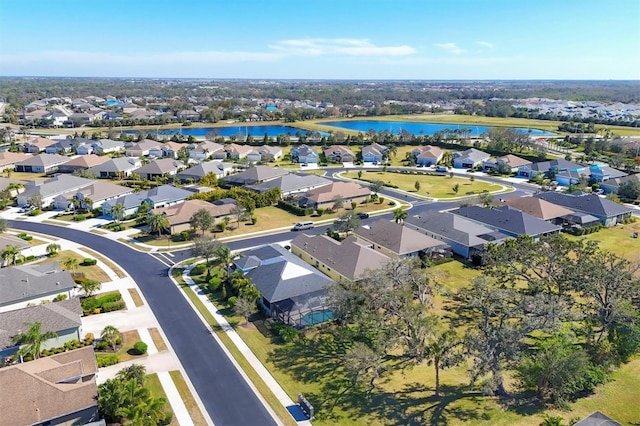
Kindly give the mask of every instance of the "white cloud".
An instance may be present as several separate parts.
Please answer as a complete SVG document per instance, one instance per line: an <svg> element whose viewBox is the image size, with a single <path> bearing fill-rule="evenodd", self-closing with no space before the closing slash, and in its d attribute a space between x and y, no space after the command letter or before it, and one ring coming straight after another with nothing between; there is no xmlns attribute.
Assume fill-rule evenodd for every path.
<svg viewBox="0 0 640 426"><path fill-rule="evenodd" d="M416 49L408 45L388 46L378 46L372 43L367 39L343 39L339 38L333 39L311 38L313 39L299 39L283 40L269 45L270 48L288 55L297 56L313 56L332 55L355 56L401 56L410 55L416 53Z"/></svg>
<svg viewBox="0 0 640 426"><path fill-rule="evenodd" d="M456 54L464 53L466 51L465 50L459 47L458 47L456 43L449 42L447 43L435 43L434 46L445 50L451 53Z"/></svg>
<svg viewBox="0 0 640 426"><path fill-rule="evenodd" d="M475 43L480 46L491 49L492 48L495 46L492 43L484 41L476 41Z"/></svg>

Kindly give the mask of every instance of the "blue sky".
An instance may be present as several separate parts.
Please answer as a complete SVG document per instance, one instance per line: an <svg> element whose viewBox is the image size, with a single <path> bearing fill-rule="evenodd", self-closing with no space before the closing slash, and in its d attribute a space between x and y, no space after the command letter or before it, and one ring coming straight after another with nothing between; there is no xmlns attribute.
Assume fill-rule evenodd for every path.
<svg viewBox="0 0 640 426"><path fill-rule="evenodd" d="M50 1L0 0L0 76L59 76L314 79L640 79L640 0L511 0L507 1L471 0L182 0L62 0Z"/></svg>

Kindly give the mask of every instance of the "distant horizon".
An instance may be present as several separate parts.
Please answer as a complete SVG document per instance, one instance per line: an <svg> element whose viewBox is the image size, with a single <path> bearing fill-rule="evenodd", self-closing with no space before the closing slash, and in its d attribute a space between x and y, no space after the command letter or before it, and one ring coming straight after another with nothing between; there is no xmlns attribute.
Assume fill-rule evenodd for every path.
<svg viewBox="0 0 640 426"><path fill-rule="evenodd" d="M197 81L310 81L325 81L366 82L439 82L448 83L463 82L465 83L474 82L548 82L552 83L559 82L636 82L640 83L640 78L634 79L493 79L489 78L483 79L476 79L472 78L464 79L442 79L438 78L422 79L418 79L408 78L404 79L396 78L370 78L366 79L352 78L276 78L250 77L243 78L237 77L161 77L115 76L66 76L44 75L0 75L0 79L93 79L116 80L174 80Z"/></svg>
<svg viewBox="0 0 640 426"><path fill-rule="evenodd" d="M96 2L65 0L38 3L0 0L0 40L12 41L0 44L0 76L116 78L382 81L431 80L454 81L634 81L640 79L639 26L640 4L637 0L619 0L612 4L598 0L544 0L517 2L506 0L483 2L472 0L348 0L338 3L315 0L294 3L290 0L211 2L192 0L159 3L151 0Z"/></svg>

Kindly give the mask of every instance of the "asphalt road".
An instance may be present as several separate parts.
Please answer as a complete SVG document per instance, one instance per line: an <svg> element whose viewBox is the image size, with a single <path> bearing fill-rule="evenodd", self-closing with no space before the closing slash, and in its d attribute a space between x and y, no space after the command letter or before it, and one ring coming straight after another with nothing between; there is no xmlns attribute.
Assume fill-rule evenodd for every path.
<svg viewBox="0 0 640 426"><path fill-rule="evenodd" d="M124 245L93 234L61 227L29 222L12 221L11 228L40 233L73 241L92 249L108 257L125 269L136 282L154 313L214 423L219 426L236 426L273 425L277 424L259 399L223 351L180 292L167 275L168 268L149 254L136 251Z"/></svg>

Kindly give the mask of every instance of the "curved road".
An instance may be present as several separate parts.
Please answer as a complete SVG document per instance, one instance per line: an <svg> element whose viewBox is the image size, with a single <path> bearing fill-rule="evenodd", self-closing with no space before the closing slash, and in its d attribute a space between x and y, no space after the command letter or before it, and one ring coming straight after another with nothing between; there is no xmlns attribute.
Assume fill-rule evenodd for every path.
<svg viewBox="0 0 640 426"><path fill-rule="evenodd" d="M136 282L154 313L214 423L221 426L233 425L234 426L273 425L277 424L258 397L244 379L201 321L179 290L167 275L167 267L148 254L134 250L120 243L89 233L61 227L30 222L12 221L10 226L16 229L40 233L73 241L92 249L108 257L125 269Z"/></svg>

